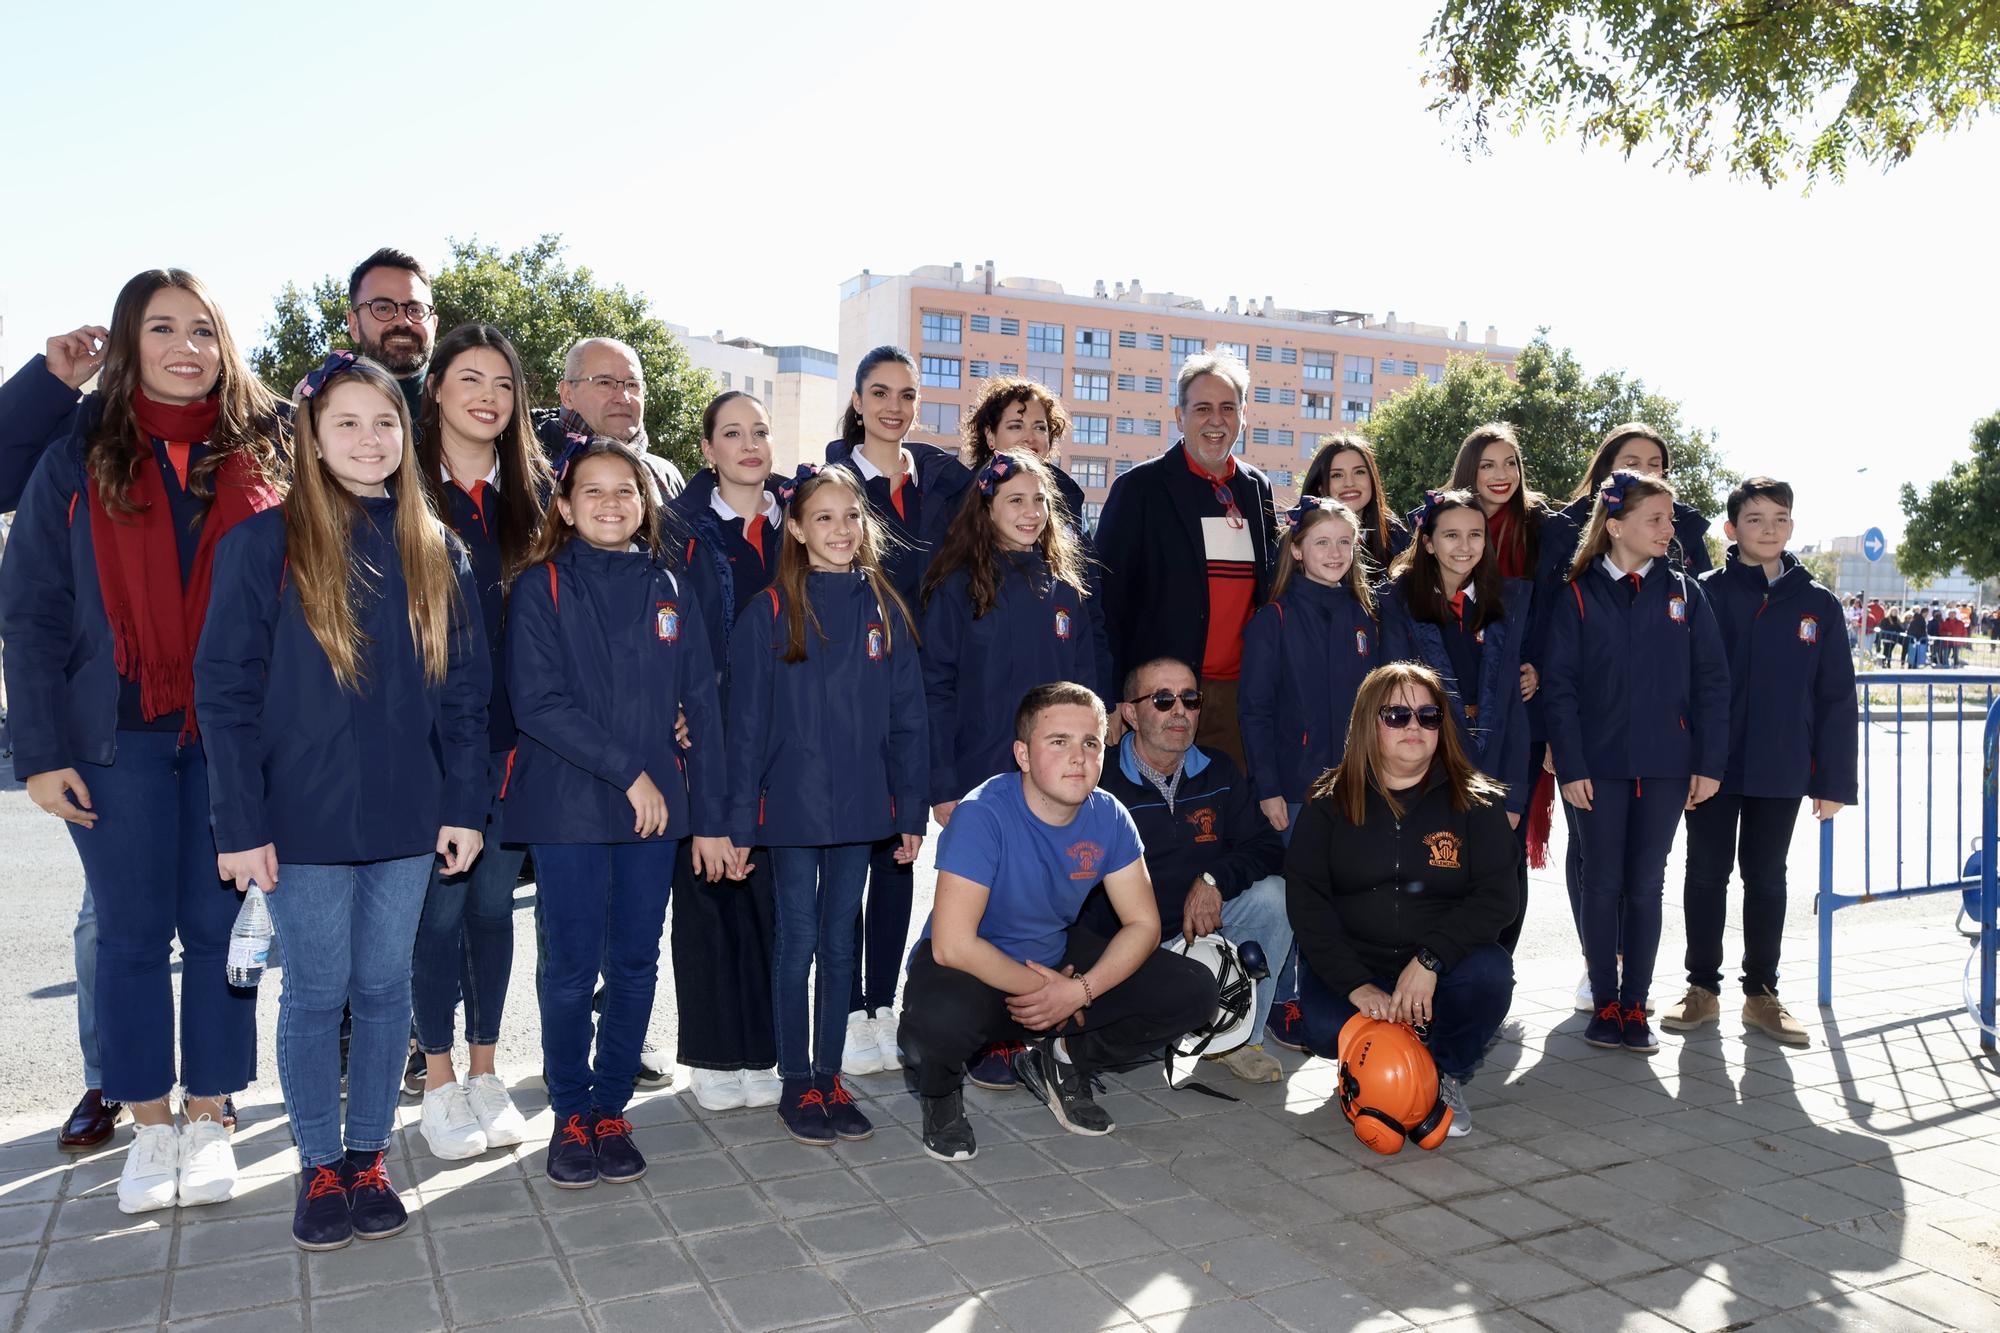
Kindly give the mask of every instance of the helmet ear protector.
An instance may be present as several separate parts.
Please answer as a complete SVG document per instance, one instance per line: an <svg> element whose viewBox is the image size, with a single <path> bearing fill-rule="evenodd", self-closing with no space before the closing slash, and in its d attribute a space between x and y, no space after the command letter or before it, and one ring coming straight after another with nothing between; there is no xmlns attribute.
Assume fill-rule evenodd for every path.
<svg viewBox="0 0 2000 1333"><path fill-rule="evenodd" d="M1446 1139L1453 1114L1440 1096L1435 1066L1429 1052L1408 1025L1356 1016L1343 1025L1339 1040L1339 1101L1359 1141L1377 1153L1393 1156L1410 1139L1428 1151L1436 1148Z"/></svg>

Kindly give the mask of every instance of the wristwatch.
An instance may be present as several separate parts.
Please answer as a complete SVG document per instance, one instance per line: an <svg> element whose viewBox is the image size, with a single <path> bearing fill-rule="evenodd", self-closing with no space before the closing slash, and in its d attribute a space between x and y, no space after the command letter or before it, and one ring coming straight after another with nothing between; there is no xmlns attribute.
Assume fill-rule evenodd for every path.
<svg viewBox="0 0 2000 1333"><path fill-rule="evenodd" d="M1211 873L1205 871L1200 875L1201 880L1211 887L1219 889L1219 883Z"/></svg>
<svg viewBox="0 0 2000 1333"><path fill-rule="evenodd" d="M1434 974L1441 974L1444 969L1441 960L1431 951L1427 948L1419 948L1415 956L1416 961L1423 967Z"/></svg>

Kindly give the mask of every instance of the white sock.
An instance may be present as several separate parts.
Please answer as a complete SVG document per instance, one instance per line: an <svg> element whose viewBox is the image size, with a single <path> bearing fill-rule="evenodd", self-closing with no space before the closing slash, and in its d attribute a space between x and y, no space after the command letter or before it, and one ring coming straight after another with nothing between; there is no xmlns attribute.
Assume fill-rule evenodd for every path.
<svg viewBox="0 0 2000 1333"><path fill-rule="evenodd" d="M1071 1063L1070 1055L1064 1038L1057 1038L1053 1043L1053 1049L1058 1062L1066 1065Z"/></svg>

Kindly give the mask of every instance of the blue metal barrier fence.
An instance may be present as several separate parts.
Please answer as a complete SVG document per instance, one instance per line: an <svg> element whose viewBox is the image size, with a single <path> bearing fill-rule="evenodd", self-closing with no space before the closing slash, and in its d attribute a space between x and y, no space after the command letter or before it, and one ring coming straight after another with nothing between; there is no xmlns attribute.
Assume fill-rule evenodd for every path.
<svg viewBox="0 0 2000 1333"><path fill-rule="evenodd" d="M1871 672L1860 677L1861 856L1858 894L1835 891L1835 819L1820 826L1820 880L1817 902L1819 945L1818 1003L1832 1003L1833 919L1839 909L1876 900L1977 889L1972 912L1977 923L1980 979L1976 1006L1983 1048L1995 1049L1996 949L2000 949L2000 930L1996 930L1996 870L2000 864L2000 775L2000 672L1955 672L1945 679L1932 672ZM1980 850L1968 861L1965 827L1969 810L1965 722L1984 716L1979 794ZM1918 805L1917 776L1907 762L1906 736L1921 735L1921 847L1906 832L1906 808ZM1873 762L1876 748L1891 744L1893 804L1875 794L1882 785ZM1939 792L1936 771L1941 753L1949 755L1951 767ZM1887 845L1877 848L1878 822L1891 820ZM1939 834L1947 835L1942 879L1937 865ZM1893 705L1877 705L1874 693L1893 688ZM1921 878L1913 881L1917 851L1921 852ZM1940 689L1951 694L1951 703L1939 704ZM1937 807L1940 796L1950 803L1945 811ZM1920 825L1911 818L1910 835Z"/></svg>

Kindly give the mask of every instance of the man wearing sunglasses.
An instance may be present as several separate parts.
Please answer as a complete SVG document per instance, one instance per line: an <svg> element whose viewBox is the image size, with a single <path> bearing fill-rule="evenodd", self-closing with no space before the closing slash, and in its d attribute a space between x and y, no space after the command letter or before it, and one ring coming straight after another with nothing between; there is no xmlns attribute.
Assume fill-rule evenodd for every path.
<svg viewBox="0 0 2000 1333"><path fill-rule="evenodd" d="M1293 935L1286 913L1283 840L1260 810L1241 768L1227 755L1195 744L1195 735L1208 698L1188 664L1166 657L1142 664L1127 677L1119 710L1127 730L1099 784L1125 806L1137 826L1160 915L1162 942L1218 933L1234 944L1257 940L1276 969L1290 953ZM1255 1083L1283 1081L1283 1067L1259 1042L1212 1057L1240 1079ZM1275 991L1268 983L1258 988L1252 1033L1262 1034ZM1109 902L1100 894L1091 900L1088 917L1103 931Z"/></svg>
<svg viewBox="0 0 2000 1333"><path fill-rule="evenodd" d="M1160 656L1196 665L1206 700L1196 738L1201 745L1244 764L1237 719L1236 695L1244 630L1256 608L1266 600L1276 560L1275 515L1269 482L1261 472L1232 454L1243 429L1243 410L1250 383L1247 369L1231 355L1207 354L1188 358L1177 377L1176 421L1183 438L1162 456L1139 464L1113 483L1095 536L1103 569L1104 612L1114 660L1114 679Z"/></svg>

